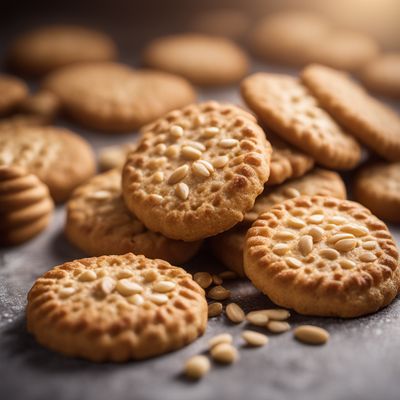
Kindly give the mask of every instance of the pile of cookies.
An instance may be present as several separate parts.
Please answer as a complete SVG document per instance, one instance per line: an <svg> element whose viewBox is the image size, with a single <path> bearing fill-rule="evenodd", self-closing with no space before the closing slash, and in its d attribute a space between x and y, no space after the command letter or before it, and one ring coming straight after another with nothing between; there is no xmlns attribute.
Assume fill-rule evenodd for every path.
<svg viewBox="0 0 400 400"><path fill-rule="evenodd" d="M238 303L229 303L231 293L222 285L225 279L247 278L277 305L307 315L351 318L374 312L392 302L400 288L399 256L394 239L383 221L400 223L400 116L368 93L342 71L318 64L306 65L299 77L261 72L245 77L250 63L244 52L230 40L201 34L175 35L154 40L144 52L143 61L155 70L137 70L116 61L116 45L106 35L77 27L46 27L18 38L9 51L9 63L21 72L44 76L40 91L30 96L24 82L8 76L0 77L0 88L5 90L0 106L0 189L1 241L19 244L43 230L51 219L54 203L66 202L65 236L89 257L56 266L37 280L29 292L27 311L28 329L41 344L61 353L96 361L142 359L174 350L192 342L206 330L207 318L216 318L224 309L229 321L264 327L271 332L282 333L290 329L287 309L253 310L246 315ZM60 112L85 127L111 134L141 129L137 142L111 148L101 154L100 165L104 172L96 175L93 151L86 141L67 129L46 125ZM196 102L195 86L225 85L238 82L245 107L217 101ZM180 266L199 253L210 251L229 269L222 274L197 272L193 277ZM230 363L239 359L231 337L223 336L210 342L210 355L217 362ZM329 340L327 331L305 325L294 330L295 338L319 345ZM198 355L186 364L187 375L198 378L211 368L208 359ZM347 200L346 187L338 171L356 171L353 182L356 202ZM269 338L258 332L246 330L241 337L250 346L264 346ZM363 162L363 148L380 162ZM332 37L332 28L324 34Z"/></svg>

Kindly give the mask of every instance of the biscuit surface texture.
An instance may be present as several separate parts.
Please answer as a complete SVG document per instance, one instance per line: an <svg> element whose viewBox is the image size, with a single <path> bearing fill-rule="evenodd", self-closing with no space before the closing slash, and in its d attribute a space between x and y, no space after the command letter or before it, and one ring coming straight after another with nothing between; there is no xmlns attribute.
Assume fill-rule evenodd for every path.
<svg viewBox="0 0 400 400"><path fill-rule="evenodd" d="M65 110L70 116L87 127L105 131L125 131L134 130L173 109L181 107L194 101L195 93L191 85L184 79L175 75L156 71L134 70L127 66L115 63L88 63L66 67L51 74L44 83L44 87L58 95Z"/></svg>
<svg viewBox="0 0 400 400"><path fill-rule="evenodd" d="M161 258L175 264L181 264L190 259L199 249L201 242L184 242L168 239L160 234L151 232L132 214L128 210L123 202L121 188L121 171L116 169L96 176L75 190L67 205L67 214L65 232L70 241L89 255L94 256L105 254L124 254L128 252L133 252L151 258Z"/></svg>
<svg viewBox="0 0 400 400"><path fill-rule="evenodd" d="M0 74L0 115L6 114L11 111L28 96L28 89L25 83L19 79L13 76Z"/></svg>
<svg viewBox="0 0 400 400"><path fill-rule="evenodd" d="M370 213L366 208L355 202L320 196L303 196L281 203L259 217L247 233L244 255L245 272L254 285L278 305L291 308L302 314L323 316L354 317L374 312L389 304L397 295L400 285L399 256L394 240L384 223Z"/></svg>
<svg viewBox="0 0 400 400"><path fill-rule="evenodd" d="M53 268L37 280L28 294L27 317L28 329L40 344L68 356L85 358L97 362L111 361L120 362L132 359L143 359L178 349L191 342L204 332L207 322L207 304L202 290L183 269L172 266L164 260L153 260L130 253L124 255L87 258L73 261Z"/></svg>
<svg viewBox="0 0 400 400"><path fill-rule="evenodd" d="M35 175L28 173L23 169L13 166L0 166L0 244L15 245L26 241L34 237L47 227L49 223L54 209L54 205L49 193L47 186L42 183Z"/></svg>
<svg viewBox="0 0 400 400"><path fill-rule="evenodd" d="M303 85L295 78L287 75L264 73L256 73L246 78L241 85L241 93L246 103L258 116L266 126L271 128L274 132L293 145L299 148L312 157L323 166L336 169L351 169L359 162L361 155L360 147L353 137L341 129L339 125L320 107L315 99Z"/></svg>
<svg viewBox="0 0 400 400"><path fill-rule="evenodd" d="M59 25L53 25L40 28L26 33L17 38L10 48L8 56L10 64L17 69L25 73L35 75L41 75L53 70L73 63L89 61L106 61L113 60L117 54L116 46L110 37L103 33L77 26Z"/></svg>
<svg viewBox="0 0 400 400"><path fill-rule="evenodd" d="M245 215L244 221L230 230L217 235L211 239L213 250L218 259L227 267L237 272L240 276L244 276L243 263L243 251L246 233L253 222L263 213L269 211L272 207L289 199L304 195L312 196L317 195L335 197L341 199L346 199L346 189L343 181L337 173L330 171L317 168L300 178L288 181L283 184L276 187L266 188L262 194L257 198L253 208Z"/></svg>
<svg viewBox="0 0 400 400"><path fill-rule="evenodd" d="M225 85L235 83L243 77L248 69L248 62L247 57L243 51L233 42L228 39L216 36L211 36L200 34L184 34L164 37L155 40L149 44L144 53L143 59L148 66L180 75L186 78L192 82L199 85Z"/></svg>
<svg viewBox="0 0 400 400"><path fill-rule="evenodd" d="M207 102L186 107L172 112L144 128L142 137L136 150L131 152L124 167L122 185L126 205L149 229L174 239L192 241L211 236L228 229L243 219L244 213L252 207L256 198L261 192L268 178L271 149L263 131L252 115L232 105L213 102Z"/></svg>
<svg viewBox="0 0 400 400"><path fill-rule="evenodd" d="M395 163L378 163L363 167L354 180L354 194L356 199L370 210L374 214L387 221L396 223L400 223L400 162Z"/></svg>
<svg viewBox="0 0 400 400"><path fill-rule="evenodd" d="M389 161L400 161L400 118L395 111L371 96L359 85L347 75L331 68L316 64L306 67L301 74L302 80L319 102L335 119L358 139L372 150Z"/></svg>
<svg viewBox="0 0 400 400"><path fill-rule="evenodd" d="M13 165L21 167L34 174L49 187L51 195L56 202L64 201L75 187L94 174L95 168L94 155L90 146L84 139L66 129L53 127L32 127L27 126L2 130L0 136L0 165Z"/></svg>

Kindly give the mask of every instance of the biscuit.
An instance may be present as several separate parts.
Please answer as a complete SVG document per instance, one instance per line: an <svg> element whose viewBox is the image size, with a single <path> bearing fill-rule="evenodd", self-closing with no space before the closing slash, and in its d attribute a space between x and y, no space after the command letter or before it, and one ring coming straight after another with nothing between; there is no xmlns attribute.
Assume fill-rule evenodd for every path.
<svg viewBox="0 0 400 400"><path fill-rule="evenodd" d="M385 53L380 55L366 64L360 72L359 76L364 85L370 90L377 93L395 98L400 98L400 52L394 52L390 53Z"/></svg>
<svg viewBox="0 0 400 400"><path fill-rule="evenodd" d="M28 96L28 89L26 84L21 80L15 77L7 75L0 74L0 115L8 114L11 111Z"/></svg>
<svg viewBox="0 0 400 400"><path fill-rule="evenodd" d="M232 229L216 236L211 239L211 244L215 255L226 267L233 270L241 276L245 276L243 268L243 250L245 238L248 229L258 216L268 211L274 206L292 198L302 195L314 196L315 195L335 197L341 199L346 199L346 190L344 182L337 173L330 171L317 168L300 178L293 180L287 182L274 188L266 188L264 192L256 199L253 209L247 212L243 221Z"/></svg>
<svg viewBox="0 0 400 400"><path fill-rule="evenodd" d="M105 148L100 149L98 157L98 162L100 170L104 171L109 170L115 168L122 168L126 160L127 156L129 152L136 148L136 143L125 143L121 145L116 145L104 147Z"/></svg>
<svg viewBox="0 0 400 400"><path fill-rule="evenodd" d="M2 129L0 136L0 165L12 165L24 168L29 172L38 176L40 180L48 186L52 197L57 202L65 201L73 189L95 173L95 159L89 143L79 136L66 129L53 127L32 127L26 126L12 129Z"/></svg>
<svg viewBox="0 0 400 400"><path fill-rule="evenodd" d="M125 255L96 257L77 260L55 267L36 280L28 295L27 316L27 328L41 345L70 357L79 357L98 362L112 361L119 362L135 359L144 359L178 349L193 341L204 332L207 324L207 303L204 296L204 290L193 281L191 275L163 260L153 260L129 253Z"/></svg>
<svg viewBox="0 0 400 400"><path fill-rule="evenodd" d="M360 147L353 137L346 132L320 107L315 99L309 92L296 78L286 75L263 73L257 73L246 78L241 85L241 93L246 103L258 116L266 126L270 128L277 134L290 143L311 156L318 163L323 166L334 169L351 169L359 162L361 155Z"/></svg>
<svg viewBox="0 0 400 400"><path fill-rule="evenodd" d="M126 205L149 229L176 240L195 241L225 231L242 220L245 212L253 207L256 197L262 192L264 184L268 180L271 148L265 137L265 133L249 113L232 105L213 102L205 102L173 111L143 129L143 135L136 150L130 153L123 170L122 188Z"/></svg>
<svg viewBox="0 0 400 400"><path fill-rule="evenodd" d="M371 212L380 218L389 222L400 223L400 162L395 163L378 163L363 167L359 172L354 181L354 195L356 200L371 210Z"/></svg>
<svg viewBox="0 0 400 400"><path fill-rule="evenodd" d="M278 137L267 132L267 137L272 147L272 152L270 168L270 176L266 184L267 186L280 184L289 179L300 177L313 168L314 164L314 160L309 156L285 142Z"/></svg>
<svg viewBox="0 0 400 400"><path fill-rule="evenodd" d="M81 62L107 61L115 59L117 55L117 50L115 44L111 38L106 34L83 27L68 25L52 25L50 26L45 26L23 34L14 41L9 49L8 58L9 64L14 68L26 74L35 75L42 75L48 72L69 64Z"/></svg>
<svg viewBox="0 0 400 400"><path fill-rule="evenodd" d="M73 118L84 126L103 131L128 131L136 129L169 111L186 105L194 101L196 96L193 88L187 81L180 77L163 72L140 70L134 70L127 66L115 63L88 63L66 67L51 74L44 82L44 88L54 92L60 99L63 109Z"/></svg>
<svg viewBox="0 0 400 400"><path fill-rule="evenodd" d="M344 73L321 65L311 65L304 69L301 75L302 80L314 96L316 96L321 106L328 112L344 127L354 136L373 151L389 161L400 161L400 118L394 111L369 95L364 89Z"/></svg>
<svg viewBox="0 0 400 400"><path fill-rule="evenodd" d="M143 59L144 63L150 67L180 75L197 85L206 86L229 85L238 81L248 72L249 64L246 54L233 42L222 37L199 34L192 34L187 33L183 34L163 37L154 40L145 48Z"/></svg>
<svg viewBox="0 0 400 400"><path fill-rule="evenodd" d="M49 122L53 120L57 115L59 111L60 107L60 103L58 97L50 91L44 90L40 90L34 94L29 96L24 100L20 103L18 108L19 112L23 114L34 115L41 117L45 120Z"/></svg>
<svg viewBox="0 0 400 400"><path fill-rule="evenodd" d="M0 118L0 131L5 130L14 130L19 129L25 127L36 127L45 125L49 122L48 119L42 116L33 114L16 113L5 118Z"/></svg>
<svg viewBox="0 0 400 400"><path fill-rule="evenodd" d="M128 210L123 202L121 190L121 171L115 169L96 176L76 189L68 202L65 232L69 240L88 255L93 256L108 254L123 254L130 252L137 254L142 254L150 258L160 258L179 265L189 260L199 249L201 242L184 242L171 240L159 234L147 230L141 222L132 214Z"/></svg>
<svg viewBox="0 0 400 400"><path fill-rule="evenodd" d="M279 306L293 309L300 314L350 318L372 313L389 304L397 295L400 285L400 270L398 260L399 254L393 239L385 224L358 203L334 198L315 196L303 196L281 203L259 217L249 230L246 239L244 254L244 262L245 272L254 285Z"/></svg>
<svg viewBox="0 0 400 400"><path fill-rule="evenodd" d="M54 205L49 193L47 186L42 183L35 175L27 173L25 170L14 166L0 166L0 244L15 245L26 241L34 237L46 228L50 221L53 213Z"/></svg>

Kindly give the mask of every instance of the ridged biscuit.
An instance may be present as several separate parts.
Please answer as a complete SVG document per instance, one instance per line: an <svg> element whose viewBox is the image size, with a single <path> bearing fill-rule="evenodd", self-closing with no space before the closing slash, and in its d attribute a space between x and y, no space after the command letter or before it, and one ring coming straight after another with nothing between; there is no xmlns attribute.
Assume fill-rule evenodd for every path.
<svg viewBox="0 0 400 400"><path fill-rule="evenodd" d="M164 260L153 260L130 253L125 255L96 257L77 260L55 267L36 280L28 295L27 316L28 329L43 346L71 357L80 357L97 362L111 361L116 362L147 358L181 348L193 341L204 332L207 324L207 303L204 296L204 292L183 269L172 266Z"/></svg>
<svg viewBox="0 0 400 400"><path fill-rule="evenodd" d="M344 73L321 65L311 65L304 69L301 75L302 80L324 109L328 112L357 139L382 157L390 161L400 161L400 118L395 111L371 96L359 85Z"/></svg>
<svg viewBox="0 0 400 400"><path fill-rule="evenodd" d="M26 84L21 80L15 77L8 75L0 74L0 116L8 113L17 107L28 95L28 88Z"/></svg>
<svg viewBox="0 0 400 400"><path fill-rule="evenodd" d="M149 229L176 240L194 241L214 235L230 228L242 220L245 212L253 207L255 199L261 192L268 178L271 148L265 137L265 133L250 114L236 106L214 102L207 102L186 107L172 112L143 129L143 135L136 149L130 153L123 170L122 188L126 205Z"/></svg>
<svg viewBox="0 0 400 400"><path fill-rule="evenodd" d="M52 197L57 202L65 201L73 189L95 173L95 158L89 143L79 136L66 129L54 127L32 127L26 126L2 130L0 134L0 165L12 165L24 168L29 172L38 176L40 180L48 186Z"/></svg>
<svg viewBox="0 0 400 400"><path fill-rule="evenodd" d="M241 276L245 276L243 268L243 251L245 238L247 231L253 222L262 214L268 211L275 205L282 203L288 199L304 195L314 196L315 195L335 197L341 199L346 199L346 190L344 182L336 172L316 168L312 171L300 178L293 180L287 182L274 188L266 188L262 194L258 196L254 205L253 209L246 213L244 220L233 228L221 234L214 236L211 240L213 251L217 257L226 267L235 271Z"/></svg>
<svg viewBox="0 0 400 400"><path fill-rule="evenodd" d="M9 49L8 60L12 67L24 73L34 75L41 75L58 68L74 63L90 61L107 61L115 59L117 54L116 45L110 37L103 33L83 27L70 25L52 25L41 27L23 34L14 41Z"/></svg>
<svg viewBox="0 0 400 400"><path fill-rule="evenodd" d="M232 84L240 80L246 73L249 67L247 56L235 43L223 37L200 34L188 33L166 36L154 40L144 49L143 60L147 66L179 75L183 76L195 84L203 86L220 85L225 85Z"/></svg>
<svg viewBox="0 0 400 400"><path fill-rule="evenodd" d="M400 223L400 162L395 163L377 163L363 167L354 179L354 195L356 200L371 210L372 213L384 220L395 223Z"/></svg>
<svg viewBox="0 0 400 400"><path fill-rule="evenodd" d="M385 224L358 203L334 198L315 196L303 196L281 203L259 217L247 233L244 255L245 273L256 287L268 296L272 301L280 306L293 309L299 313L308 315L331 316L349 318L372 313L391 303L398 293L400 282L399 254L394 241Z"/></svg>
<svg viewBox="0 0 400 400"><path fill-rule="evenodd" d="M320 108L316 100L302 84L294 76L265 73L257 73L246 78L241 85L241 92L244 99L251 110L255 112L264 124L288 142L297 147L314 158L316 162L325 167L336 169L351 169L359 162L361 155L360 147L353 137L343 130L324 110Z"/></svg>
<svg viewBox="0 0 400 400"><path fill-rule="evenodd" d="M18 167L12 166L0 166L0 244L15 245L26 241L34 237L47 227L52 217L54 206L47 187L35 176Z"/></svg>
<svg viewBox="0 0 400 400"><path fill-rule="evenodd" d="M83 125L97 130L122 132L134 130L172 110L188 104L194 101L196 96L193 87L184 79L175 75L157 71L143 70L134 70L126 65L115 63L85 63L66 67L52 73L44 82L43 86L57 95L60 99L62 106L66 113Z"/></svg>
<svg viewBox="0 0 400 400"><path fill-rule="evenodd" d="M189 260L199 249L201 242L184 242L168 239L160 234L149 231L126 207L122 199L121 184L121 171L115 169L96 176L76 189L68 202L66 219L65 232L69 240L88 255L93 256L108 254L123 254L130 252L143 255L150 258L160 258L179 265Z"/></svg>

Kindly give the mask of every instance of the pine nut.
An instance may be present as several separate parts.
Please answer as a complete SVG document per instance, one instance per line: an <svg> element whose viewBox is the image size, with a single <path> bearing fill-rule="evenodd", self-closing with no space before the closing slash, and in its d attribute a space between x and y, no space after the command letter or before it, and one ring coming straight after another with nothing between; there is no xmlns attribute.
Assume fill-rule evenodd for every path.
<svg viewBox="0 0 400 400"><path fill-rule="evenodd" d="M361 262L372 262L376 260L377 258L373 253L367 252L362 254L361 254L359 258Z"/></svg>
<svg viewBox="0 0 400 400"><path fill-rule="evenodd" d="M300 341L308 344L312 344L316 345L323 344L327 342L329 338L329 333L325 329L318 327L310 325L303 325L298 327L294 330L294 334L296 338Z"/></svg>
<svg viewBox="0 0 400 400"><path fill-rule="evenodd" d="M306 226L305 222L301 219L296 217L290 217L287 221L288 226L298 229L302 228Z"/></svg>
<svg viewBox="0 0 400 400"><path fill-rule="evenodd" d="M127 298L128 302L130 302L130 303L138 306L143 304L144 303L144 299L142 295L138 294L134 294L134 295Z"/></svg>
<svg viewBox="0 0 400 400"><path fill-rule="evenodd" d="M218 134L220 130L219 129L218 127L206 127L203 132L203 136L207 137L208 138L213 137Z"/></svg>
<svg viewBox="0 0 400 400"><path fill-rule="evenodd" d="M246 320L251 324L257 326L261 326L265 327L269 320L269 318L267 314L262 310L260 311L255 311L249 312L246 316Z"/></svg>
<svg viewBox="0 0 400 400"><path fill-rule="evenodd" d="M334 260L338 258L340 254L335 250L330 248L326 248L321 250L320 249L319 255L330 260Z"/></svg>
<svg viewBox="0 0 400 400"><path fill-rule="evenodd" d="M128 296L132 295L136 293L140 293L144 290L142 286L135 282L130 281L127 279L122 279L118 281L116 285L116 289L120 294L124 296Z"/></svg>
<svg viewBox="0 0 400 400"><path fill-rule="evenodd" d="M216 286L214 287L208 291L207 295L210 299L217 300L224 300L230 297L230 291L226 289L222 286Z"/></svg>
<svg viewBox="0 0 400 400"><path fill-rule="evenodd" d="M153 284L153 290L154 290L161 293L165 293L171 291L176 287L176 283L172 281L159 281Z"/></svg>
<svg viewBox="0 0 400 400"><path fill-rule="evenodd" d="M198 161L198 162L204 165L209 171L211 174L214 171L214 167L213 166L210 162L206 160L201 159L199 160Z"/></svg>
<svg viewBox="0 0 400 400"><path fill-rule="evenodd" d="M229 139L224 139L220 140L219 145L220 147L225 148L232 148L238 145L239 141L235 139L227 138Z"/></svg>
<svg viewBox="0 0 400 400"><path fill-rule="evenodd" d="M236 348L231 345L232 344L224 343L220 343L211 349L210 353L213 359L219 363L228 364L234 363L238 358L239 356Z"/></svg>
<svg viewBox="0 0 400 400"><path fill-rule="evenodd" d="M58 293L60 298L64 299L70 296L76 292L76 289L72 287L64 287L60 289Z"/></svg>
<svg viewBox="0 0 400 400"><path fill-rule="evenodd" d="M199 162L194 162L192 165L192 169L195 175L202 177L208 177L210 176L210 172L204 164Z"/></svg>
<svg viewBox="0 0 400 400"><path fill-rule="evenodd" d="M320 214L316 214L309 217L308 220L309 223L318 224L322 223L324 219L324 215Z"/></svg>
<svg viewBox="0 0 400 400"><path fill-rule="evenodd" d="M196 355L187 360L184 369L185 374L188 378L193 379L200 379L209 372L210 368L210 361L206 356L202 355Z"/></svg>
<svg viewBox="0 0 400 400"><path fill-rule="evenodd" d="M155 293L148 296L148 298L149 300L158 305L161 305L167 303L169 298L168 299L168 295Z"/></svg>
<svg viewBox="0 0 400 400"><path fill-rule="evenodd" d="M309 254L313 249L313 237L309 235L305 235L301 237L298 244L299 250L303 256L305 256Z"/></svg>
<svg viewBox="0 0 400 400"><path fill-rule="evenodd" d="M285 321L270 321L269 323L268 321L267 328L268 330L274 333L282 333L287 331L290 330L290 324Z"/></svg>
<svg viewBox="0 0 400 400"><path fill-rule="evenodd" d="M317 242L321 241L325 233L323 229L319 227L313 227L309 229L308 234L313 237L313 241L316 242Z"/></svg>
<svg viewBox="0 0 400 400"><path fill-rule="evenodd" d="M210 274L207 272L197 272L199 273L195 273L193 277L194 281L201 287L204 289L208 288L212 283L213 282L211 274Z"/></svg>
<svg viewBox="0 0 400 400"><path fill-rule="evenodd" d="M170 176L168 180L168 184L175 184L182 180L187 174L189 169L188 165L183 165L179 167L170 175Z"/></svg>
<svg viewBox="0 0 400 400"><path fill-rule="evenodd" d="M357 241L354 239L344 239L337 241L334 245L335 249L341 252L347 252L353 250L357 245Z"/></svg>
<svg viewBox="0 0 400 400"><path fill-rule="evenodd" d="M288 310L282 309L265 309L267 310L262 310L269 318L271 320L282 321L287 319L290 317L290 313Z"/></svg>
<svg viewBox="0 0 400 400"><path fill-rule="evenodd" d="M278 255L282 255L286 254L289 250L289 246L285 244L281 243L277 243L272 249L273 252Z"/></svg>
<svg viewBox="0 0 400 400"><path fill-rule="evenodd" d="M95 271L91 270L85 270L79 277L79 281L84 282L95 281L93 280L97 279L97 275Z"/></svg>
<svg viewBox="0 0 400 400"><path fill-rule="evenodd" d="M182 182L180 182L176 187L175 191L177 196L182 200L186 200L188 198L189 194L189 189L188 185Z"/></svg>
<svg viewBox="0 0 400 400"><path fill-rule="evenodd" d="M217 345L223 343L231 344L233 340L232 335L228 333L223 333L218 335L217 335L212 338L208 341L208 345L209 349L211 349Z"/></svg>
<svg viewBox="0 0 400 400"><path fill-rule="evenodd" d="M106 294L106 295L110 293L115 289L116 285L116 284L115 280L110 277L104 277L100 282L100 290L104 293L102 294Z"/></svg>
<svg viewBox="0 0 400 400"><path fill-rule="evenodd" d="M240 306L235 303L229 303L226 308L226 312L227 316L231 322L236 323L240 323L245 319L245 315L244 312Z"/></svg>
<svg viewBox="0 0 400 400"><path fill-rule="evenodd" d="M160 183L164 180L164 176L163 172L159 171L155 173L152 178L153 182L158 183Z"/></svg>
<svg viewBox="0 0 400 400"><path fill-rule="evenodd" d="M165 155L168 157L173 158L177 158L179 154L179 146L177 145L170 145L165 151Z"/></svg>
<svg viewBox="0 0 400 400"><path fill-rule="evenodd" d="M246 331L243 331L241 336L245 341L248 346L256 347L260 347L263 346L268 343L269 338L265 335L254 331L248 330L244 330Z"/></svg>
<svg viewBox="0 0 400 400"><path fill-rule="evenodd" d="M197 160L202 156L202 152L195 148L191 146L183 146L181 150L181 155L187 159L192 160Z"/></svg>
<svg viewBox="0 0 400 400"><path fill-rule="evenodd" d="M339 263L343 269L351 269L356 267L356 263L350 260L344 259L339 262Z"/></svg>
<svg viewBox="0 0 400 400"><path fill-rule="evenodd" d="M377 242L373 241L367 241L362 244L362 247L367 250L372 250L376 248L377 244Z"/></svg>
<svg viewBox="0 0 400 400"><path fill-rule="evenodd" d="M349 233L340 233L334 235L327 240L327 243L335 243L340 240L345 239L353 239L355 238L354 235L353 235Z"/></svg>
<svg viewBox="0 0 400 400"><path fill-rule="evenodd" d="M276 233L273 238L279 240L291 240L296 238L295 234L290 231L284 230L283 230Z"/></svg>
<svg viewBox="0 0 400 400"><path fill-rule="evenodd" d="M208 318L210 318L218 316L222 313L223 308L222 303L216 302L208 305Z"/></svg>
<svg viewBox="0 0 400 400"><path fill-rule="evenodd" d="M175 138L179 138L183 136L184 132L183 128L181 126L177 125L173 125L172 127L171 125L170 132L171 136L173 136Z"/></svg>
<svg viewBox="0 0 400 400"><path fill-rule="evenodd" d="M351 233L356 236L359 237L367 235L369 232L368 228L365 227L357 224L347 224L349 225L345 225L340 228L341 231Z"/></svg>
<svg viewBox="0 0 400 400"><path fill-rule="evenodd" d="M222 168L227 164L229 160L228 156L222 156L215 158L212 162L213 166L218 169Z"/></svg>
<svg viewBox="0 0 400 400"><path fill-rule="evenodd" d="M292 268L301 268L303 265L303 263L299 260L297 258L291 257L286 257L285 260L288 266Z"/></svg>

